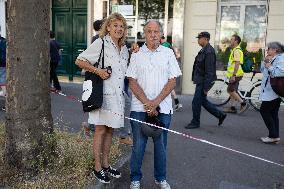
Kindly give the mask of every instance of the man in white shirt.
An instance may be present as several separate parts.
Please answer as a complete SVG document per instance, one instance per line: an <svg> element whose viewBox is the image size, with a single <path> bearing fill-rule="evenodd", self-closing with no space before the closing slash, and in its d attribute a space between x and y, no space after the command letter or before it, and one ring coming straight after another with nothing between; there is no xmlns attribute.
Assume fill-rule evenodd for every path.
<svg viewBox="0 0 284 189"><path fill-rule="evenodd" d="M139 52L132 55L129 67L126 74L129 79L129 84L133 94L130 117L138 120L145 121L148 116L155 116L163 123L164 127L169 128L171 119L171 115L173 112L172 105L171 92L174 88L176 84L176 78L181 75L181 72L174 54L172 50L160 45L160 39L162 35L162 28L160 23L156 21L150 21L145 24L144 29L146 43L140 48ZM142 176L141 168L148 137L143 133L141 128L142 124L135 121L131 121L132 132L134 141L131 159L131 182L130 189L139 189ZM153 137L154 147L154 172L155 182L161 189L170 189L170 185L166 182L166 156L167 136L167 132L163 131L161 135ZM157 107L161 108L158 113Z"/></svg>

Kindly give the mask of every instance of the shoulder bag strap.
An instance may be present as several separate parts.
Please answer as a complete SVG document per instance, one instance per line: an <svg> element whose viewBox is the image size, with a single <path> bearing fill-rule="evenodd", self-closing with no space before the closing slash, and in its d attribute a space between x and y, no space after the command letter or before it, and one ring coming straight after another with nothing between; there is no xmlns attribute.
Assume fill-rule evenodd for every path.
<svg viewBox="0 0 284 189"><path fill-rule="evenodd" d="M104 70L104 39L102 39L102 46L98 60L95 64L95 65L93 66L98 67L100 62L102 53L103 53L102 62L102 67Z"/></svg>
<svg viewBox="0 0 284 189"><path fill-rule="evenodd" d="M102 47L103 54L102 57L102 67L104 70L104 39L101 40L103 40Z"/></svg>

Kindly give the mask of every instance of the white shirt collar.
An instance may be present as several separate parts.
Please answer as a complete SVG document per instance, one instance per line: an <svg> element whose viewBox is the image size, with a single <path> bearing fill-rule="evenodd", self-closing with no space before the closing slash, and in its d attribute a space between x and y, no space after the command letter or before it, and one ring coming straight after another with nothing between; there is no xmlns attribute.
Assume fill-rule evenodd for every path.
<svg viewBox="0 0 284 189"><path fill-rule="evenodd" d="M147 46L145 42L144 44L141 48L142 51L147 52L160 52L162 47L161 46L160 44L157 49L154 50L156 51L151 51Z"/></svg>

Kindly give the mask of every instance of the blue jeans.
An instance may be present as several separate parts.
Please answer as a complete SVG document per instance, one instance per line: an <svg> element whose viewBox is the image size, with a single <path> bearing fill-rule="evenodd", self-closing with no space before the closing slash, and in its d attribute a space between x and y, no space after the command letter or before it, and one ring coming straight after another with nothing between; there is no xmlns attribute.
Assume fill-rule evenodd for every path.
<svg viewBox="0 0 284 189"><path fill-rule="evenodd" d="M192 106L193 118L191 121L192 124L200 126L200 118L201 110L201 106L203 106L206 110L217 118L220 118L224 113L216 108L216 106L211 103L207 100L207 96L204 93L204 89L203 84L197 84L195 90L194 99L193 97Z"/></svg>
<svg viewBox="0 0 284 189"><path fill-rule="evenodd" d="M131 181L140 181L142 177L141 167L143 162L144 154L148 138L148 137L142 134L141 127L142 124L131 120L131 124L133 136L133 144L130 165L131 172L130 177ZM154 148L154 176L157 181L161 181L166 180L166 155L167 137L167 133L168 132L164 131L159 137L153 138ZM171 120L171 114L160 114L159 117L160 121L164 123L166 128L169 128ZM130 117L141 121L145 121L146 113L144 112L135 112L131 111Z"/></svg>

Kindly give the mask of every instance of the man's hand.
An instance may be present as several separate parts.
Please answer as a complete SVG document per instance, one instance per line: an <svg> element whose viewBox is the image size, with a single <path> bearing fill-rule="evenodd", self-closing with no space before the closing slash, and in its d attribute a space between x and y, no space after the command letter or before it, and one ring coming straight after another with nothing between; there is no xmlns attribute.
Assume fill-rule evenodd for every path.
<svg viewBox="0 0 284 189"><path fill-rule="evenodd" d="M150 113L155 113L156 112L156 108L159 106L159 102L155 100L148 100L145 104L144 102L144 107L145 111L149 114Z"/></svg>
<svg viewBox="0 0 284 189"><path fill-rule="evenodd" d="M206 96L207 96L208 93L209 92L204 90L205 97Z"/></svg>
<svg viewBox="0 0 284 189"><path fill-rule="evenodd" d="M149 114L147 115L151 117L156 116L158 115L158 111L156 109L153 111L148 111L145 113Z"/></svg>
<svg viewBox="0 0 284 189"><path fill-rule="evenodd" d="M236 76L231 76L229 80L230 83L234 83L236 78L234 77Z"/></svg>
<svg viewBox="0 0 284 189"><path fill-rule="evenodd" d="M159 104L157 104L153 101L150 100L144 104L144 108L147 114L152 117L153 116L157 116L158 114L157 110L155 109L157 108Z"/></svg>

